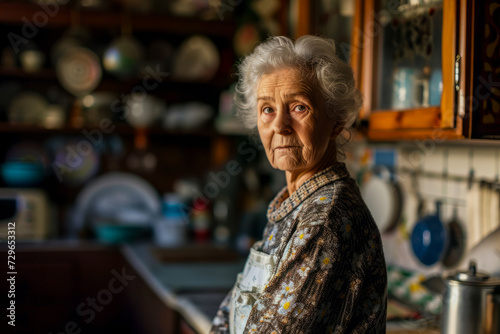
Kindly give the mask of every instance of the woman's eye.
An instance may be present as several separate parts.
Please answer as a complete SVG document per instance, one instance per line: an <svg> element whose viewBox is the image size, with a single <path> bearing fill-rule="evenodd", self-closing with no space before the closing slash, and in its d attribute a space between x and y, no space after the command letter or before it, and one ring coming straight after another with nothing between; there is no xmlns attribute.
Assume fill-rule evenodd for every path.
<svg viewBox="0 0 500 334"><path fill-rule="evenodd" d="M295 108L295 110L301 112L301 111L305 111L306 109L306 107L302 105L297 105Z"/></svg>
<svg viewBox="0 0 500 334"><path fill-rule="evenodd" d="M273 109L269 107L265 107L264 109L263 107L263 112L267 114L272 113L273 111Z"/></svg>

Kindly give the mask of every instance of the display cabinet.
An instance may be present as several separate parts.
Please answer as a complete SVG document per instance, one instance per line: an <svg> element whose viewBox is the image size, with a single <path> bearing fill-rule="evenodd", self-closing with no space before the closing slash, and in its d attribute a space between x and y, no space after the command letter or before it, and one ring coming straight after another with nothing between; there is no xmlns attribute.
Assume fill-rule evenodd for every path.
<svg viewBox="0 0 500 334"><path fill-rule="evenodd" d="M353 42L353 47L362 55L357 65L359 85L365 98L361 117L369 120L369 138L375 140L423 139L436 140L470 138L499 138L500 121L498 100L500 93L494 83L499 82L498 61L498 37L499 21L494 18L500 14L498 1L462 1L446 0L402 1L381 0L375 1L357 2L361 7L362 19L355 29L361 32Z"/></svg>
<svg viewBox="0 0 500 334"><path fill-rule="evenodd" d="M154 185L159 194L171 191L176 180L185 177L202 177L228 160L227 138L214 131L212 120L217 112L220 94L233 83L233 65L236 59L233 50L233 36L236 25L234 17L227 13L223 19L202 20L199 16L184 17L165 11L141 11L128 9L114 1L98 1L104 5L98 8L79 6L80 1L60 2L17 1L0 3L0 30L5 38L0 44L0 172L9 160L19 160L41 164L39 181L30 183L12 182L3 172L0 178L0 187L37 187L47 192L51 203L58 203L53 217L58 221L58 235L63 232L61 226L81 189L94 177L110 172L134 173ZM190 106L194 102L211 108L211 118L196 126L178 126L177 118L167 120L161 114L151 125L132 124L130 113L124 114L134 105L126 103L135 92L146 92L143 97L156 102L158 106ZM174 64L183 46L199 35L212 44L209 63L218 63L217 69L208 77L189 78L177 75L174 70L183 66ZM122 59L123 65L138 63L143 67L153 69L154 78L150 73L139 73L127 76L104 69L105 56L119 48L111 48L114 42L129 34L140 44L141 54L140 61L127 55L134 53L125 48L120 57L106 59ZM77 153L78 161L90 161L88 177L75 183L69 180L86 168L76 165L67 173L61 173L56 157L69 157L67 149L73 142L92 148L86 154ZM59 71L62 56L56 57L63 50L71 49L76 43L97 54L98 62L71 60L65 64L76 63L69 71ZM98 69L102 74L93 90L89 89L88 95L72 95L61 82L61 74L74 73L71 85L88 81ZM192 51L184 64L185 74L196 66L186 67L187 62L195 60ZM101 127L103 120L108 124L104 132ZM144 110L154 107L144 103ZM87 63L98 64L91 68Z"/></svg>
<svg viewBox="0 0 500 334"><path fill-rule="evenodd" d="M435 140L472 138L479 139L500 139L500 44L500 2L496 0L479 1L469 0L356 0L353 9L346 11L353 15L348 22L342 14L352 1L330 1L332 8L338 7L337 17L324 10L325 4L309 1L310 11L298 18L299 26L297 36L309 33L322 35L336 39L339 43L341 54L345 56L353 68L358 86L364 95L364 103L358 119L368 121L368 135L371 140L431 139ZM350 44L345 43L345 30L350 30ZM321 26L324 17L330 17L329 26Z"/></svg>

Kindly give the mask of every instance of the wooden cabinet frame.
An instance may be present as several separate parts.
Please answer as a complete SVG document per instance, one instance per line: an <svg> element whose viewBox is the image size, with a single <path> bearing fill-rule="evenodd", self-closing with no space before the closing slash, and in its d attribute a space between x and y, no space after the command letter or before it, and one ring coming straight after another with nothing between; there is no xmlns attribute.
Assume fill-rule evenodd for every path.
<svg viewBox="0 0 500 334"><path fill-rule="evenodd" d="M375 22L375 0L354 0L355 4L355 11L350 52L350 62L358 87L364 95L364 102L358 118L369 120L369 126L368 137L373 140L394 140L433 139L438 140L471 138L472 117L468 114L468 110L473 110L466 106L467 96L472 96L473 90L473 83L471 78L473 59L473 45L474 1L468 0L443 0L442 61L443 92L440 107L435 107L408 109L400 111L388 110L378 110L374 112L374 104L372 98L372 89L376 83L374 76L374 67L376 63L374 36L369 30L373 31ZM315 34L312 30L311 13L315 2L308 0L298 0L297 6L299 10L298 21L295 37L307 34ZM459 77L459 90L455 90L455 62L457 54L460 58L458 64L460 70Z"/></svg>
<svg viewBox="0 0 500 334"><path fill-rule="evenodd" d="M351 64L357 74L358 86L364 96L364 102L360 118L369 119L369 128L368 135L370 139L377 140L412 139L457 139L470 137L469 127L464 128L463 119L472 117L465 117L465 97L470 85L466 80L466 75L472 54L470 46L471 40L466 38L471 16L467 17L467 1L443 0L442 61L443 90L440 107L435 107L408 109L400 111L386 110L378 110L374 112L374 104L372 98L372 89L376 84L374 67L376 63L375 45L374 40L376 36L370 36L368 29L374 24L375 10L374 1L363 2L358 0L357 7L363 6L356 12L363 16L361 20L356 19L354 30L357 36L353 40L354 49L361 50L361 61L351 57ZM458 64L460 70L459 91L455 90L455 62L459 55Z"/></svg>

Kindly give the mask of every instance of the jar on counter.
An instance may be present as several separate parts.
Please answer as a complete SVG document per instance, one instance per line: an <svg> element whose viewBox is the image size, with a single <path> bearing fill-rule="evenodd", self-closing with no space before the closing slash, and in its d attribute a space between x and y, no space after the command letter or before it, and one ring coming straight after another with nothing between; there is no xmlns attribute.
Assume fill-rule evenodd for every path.
<svg viewBox="0 0 500 334"><path fill-rule="evenodd" d="M201 199L196 199L191 213L191 221L193 234L193 238L195 242L206 242L210 241L211 237L211 233L210 232L212 219L211 214L210 207L209 203Z"/></svg>
<svg viewBox="0 0 500 334"><path fill-rule="evenodd" d="M187 226L189 222L188 216L185 210L186 206L182 202L176 194L165 194L162 211L162 216L154 223L154 233L155 243L159 246L171 247L180 245L186 243L187 239Z"/></svg>

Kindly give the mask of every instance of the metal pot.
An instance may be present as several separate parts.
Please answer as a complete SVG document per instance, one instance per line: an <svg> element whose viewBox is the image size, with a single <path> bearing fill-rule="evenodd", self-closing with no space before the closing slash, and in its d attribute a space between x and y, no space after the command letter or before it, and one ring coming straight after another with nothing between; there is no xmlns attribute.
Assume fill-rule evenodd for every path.
<svg viewBox="0 0 500 334"><path fill-rule="evenodd" d="M500 317L500 278L492 277L484 273L477 272L475 262L471 260L468 272L459 272L454 275L448 277L445 281L445 289L443 293L444 298L443 303L444 307L442 317L441 329L443 334L496 334L500 333L499 321Z"/></svg>

